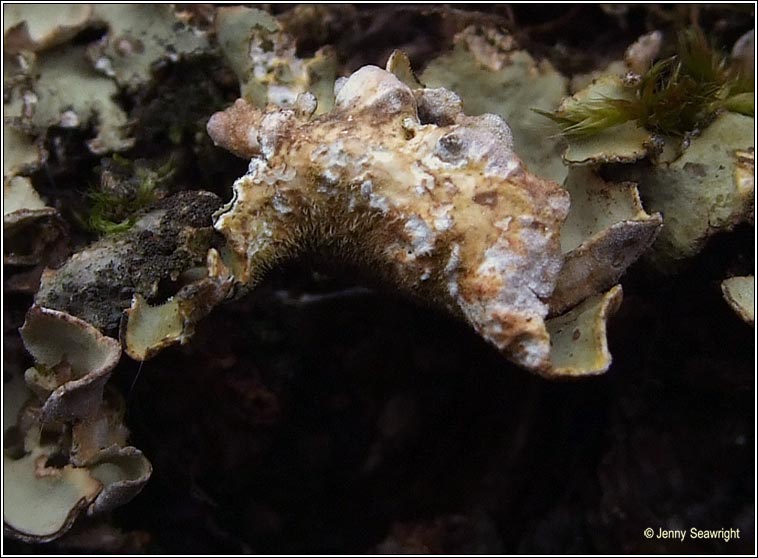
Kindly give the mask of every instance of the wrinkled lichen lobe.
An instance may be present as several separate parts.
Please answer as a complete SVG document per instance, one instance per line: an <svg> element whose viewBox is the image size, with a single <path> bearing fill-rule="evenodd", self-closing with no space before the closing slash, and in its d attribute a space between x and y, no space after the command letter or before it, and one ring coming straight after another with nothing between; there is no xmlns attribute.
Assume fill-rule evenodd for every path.
<svg viewBox="0 0 758 558"><path fill-rule="evenodd" d="M521 365L539 372L549 368L549 343L543 320L548 310L543 300L551 294L562 262L559 240L560 227L568 212L568 194L556 184L529 174L513 151L510 130L503 120L495 115L464 116L457 96L443 89L411 89L391 73L369 65L339 84L334 109L311 120L312 105L304 95L293 109L258 109L241 101L211 119L207 128L215 141L238 155L252 157L248 173L234 183L234 199L217 213L215 227L224 234L235 256L237 280L253 286L271 266L311 251L360 268L412 296L445 307L465 317L479 333Z"/></svg>

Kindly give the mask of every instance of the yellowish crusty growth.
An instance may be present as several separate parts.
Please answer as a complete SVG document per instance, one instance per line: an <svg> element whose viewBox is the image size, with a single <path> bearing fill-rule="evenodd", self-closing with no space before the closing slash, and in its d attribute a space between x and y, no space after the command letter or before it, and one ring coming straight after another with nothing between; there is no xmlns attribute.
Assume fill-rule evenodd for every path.
<svg viewBox="0 0 758 558"><path fill-rule="evenodd" d="M248 173L234 183L234 199L216 214L215 227L224 234L232 254L232 268L237 280L253 287L268 269L284 260L312 254L358 268L416 298L442 306L465 318L473 328L514 362L536 372L551 375L550 343L544 320L548 310L544 301L552 293L562 262L559 233L569 207L569 195L555 183L529 174L513 151L510 130L502 118L492 115L473 117L462 114L460 98L445 89L412 89L390 72L370 65L337 82L335 106L331 111L314 119L315 99L309 94L301 95L293 109L259 109L242 100L210 119L207 129L216 143L251 161Z"/></svg>

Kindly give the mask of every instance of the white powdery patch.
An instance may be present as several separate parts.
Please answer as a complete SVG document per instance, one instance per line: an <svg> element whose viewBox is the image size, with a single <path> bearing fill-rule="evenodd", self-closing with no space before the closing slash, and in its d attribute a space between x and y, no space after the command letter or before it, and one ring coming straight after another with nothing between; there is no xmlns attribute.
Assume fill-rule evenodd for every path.
<svg viewBox="0 0 758 558"><path fill-rule="evenodd" d="M424 114L427 122L431 122L437 125L454 122L457 116L463 113L462 101L457 94L444 88L427 88L414 91L416 98L420 115Z"/></svg>
<svg viewBox="0 0 758 558"><path fill-rule="evenodd" d="M502 282L502 288L497 295L497 301L487 305L487 313L491 314L497 312L535 314L546 312L547 308L539 299L533 290L541 284L540 277L531 268L529 258L512 250L508 241L501 239L485 251L483 260L476 272L483 282L498 281Z"/></svg>
<svg viewBox="0 0 758 558"><path fill-rule="evenodd" d="M415 109L415 104L411 90L394 75L378 67L369 65L361 68L352 74L345 82L341 83L335 99L335 106L339 109L345 109L351 106L358 107L368 107L383 102L383 109L391 114L411 108L408 103L413 103Z"/></svg>
<svg viewBox="0 0 758 558"><path fill-rule="evenodd" d="M435 234L423 219L415 215L408 219L404 226L405 232L409 235L413 249L413 255L417 257L429 254L433 252L436 238Z"/></svg>
<svg viewBox="0 0 758 558"><path fill-rule="evenodd" d="M79 120L78 116L73 110L68 110L61 113L59 121L59 126L63 128L75 128L79 126Z"/></svg>
<svg viewBox="0 0 758 558"><path fill-rule="evenodd" d="M422 165L415 161L411 167L411 172L415 181L415 190L418 195L423 195L432 191L435 184L435 177L425 170Z"/></svg>
<svg viewBox="0 0 758 558"><path fill-rule="evenodd" d="M467 163L467 159L461 158L450 161L444 160L440 158L438 153L432 151L424 156L421 160L421 163L427 168L433 170L451 170L464 167Z"/></svg>
<svg viewBox="0 0 758 558"><path fill-rule="evenodd" d="M296 49L294 43L288 42L283 34L276 34L265 37L255 36L250 45L249 54L254 76L258 81L264 82L267 76L285 62L289 71L293 85L288 87L270 83L267 90L267 102L281 106L294 104L303 84L308 83L308 73L303 60L296 57ZM273 40L273 45L263 48L264 41Z"/></svg>
<svg viewBox="0 0 758 558"><path fill-rule="evenodd" d="M469 117L476 122L476 127L485 130L491 134L502 147L504 151L513 152L513 139L512 132L506 121L501 117L494 114L487 113L476 117Z"/></svg>
<svg viewBox="0 0 758 558"><path fill-rule="evenodd" d="M524 277L528 280L529 289L538 296L543 298L551 295L553 290L555 281L563 264L563 257L559 254L552 256L555 252L550 246L555 234L524 227L520 232L520 238L523 244L529 247L529 260L528 273L524 273Z"/></svg>
<svg viewBox="0 0 758 558"><path fill-rule="evenodd" d="M433 223L436 231L443 232L450 230L454 223L454 219L450 213L454 206L452 203L442 203L434 208L431 212L434 219Z"/></svg>
<svg viewBox="0 0 758 558"><path fill-rule="evenodd" d="M513 151L512 135L509 127L499 116L488 114L475 117L460 116L456 125L445 128L446 132L438 139L430 154L422 158L422 163L432 169L451 169L464 167L471 164L484 166L484 176L490 177L507 178L521 166L520 160Z"/></svg>
<svg viewBox="0 0 758 558"><path fill-rule="evenodd" d="M109 77L115 77L116 74L111 61L110 58L104 56L97 59L95 63L95 69L101 72Z"/></svg>
<svg viewBox="0 0 758 558"><path fill-rule="evenodd" d="M30 91L26 91L22 94L23 108L23 116L26 118L32 118L36 106L38 102L38 98L36 94Z"/></svg>
<svg viewBox="0 0 758 558"><path fill-rule="evenodd" d="M369 207L380 211L384 214L388 213L390 209L390 204L389 199L385 196L379 195L373 192L373 182L369 179L365 179L361 182L360 189L360 196L366 201L368 201ZM360 176L357 180L361 180Z"/></svg>
<svg viewBox="0 0 758 558"><path fill-rule="evenodd" d="M280 106L290 106L296 103L299 92L289 87L275 84L270 84L268 90L268 102Z"/></svg>
<svg viewBox="0 0 758 558"><path fill-rule="evenodd" d="M421 131L423 136L423 130L428 126L420 124L417 118L405 117L402 121L402 125L403 129L407 131L412 133L417 138Z"/></svg>
<svg viewBox="0 0 758 558"><path fill-rule="evenodd" d="M549 358L549 350L545 343L536 340L534 341L524 341L519 347L518 355L521 363L528 367L537 368Z"/></svg>
<svg viewBox="0 0 758 558"><path fill-rule="evenodd" d="M344 169L353 162L345 148L343 141L338 140L332 143L322 144L311 151L310 157L310 161L322 169L323 176L330 182L334 184L338 182L342 177ZM322 187L318 191L325 191Z"/></svg>
<svg viewBox="0 0 758 558"><path fill-rule="evenodd" d="M255 183L261 183L260 175L265 172L267 165L266 161L260 157L253 157L250 161L246 175Z"/></svg>
<svg viewBox="0 0 758 558"><path fill-rule="evenodd" d="M513 216L507 216L502 219L494 223L495 227L504 232L508 230L513 219Z"/></svg>
<svg viewBox="0 0 758 558"><path fill-rule="evenodd" d="M510 131L504 121L498 117L490 118L495 115L482 115L476 119L476 127L462 129L466 144L466 156L470 161L485 163L484 174L489 177L507 178L520 167L520 161L513 151Z"/></svg>
<svg viewBox="0 0 758 558"><path fill-rule="evenodd" d="M315 112L318 106L318 102L317 98L313 93L306 91L297 95L294 105L294 109L300 117L310 118Z"/></svg>
<svg viewBox="0 0 758 558"><path fill-rule="evenodd" d="M491 158L486 167L485 168L485 176L495 176L503 178L507 178L514 172L520 168L521 162L515 154L511 152L508 154L498 153L498 156Z"/></svg>
<svg viewBox="0 0 758 558"><path fill-rule="evenodd" d="M452 298L456 299L459 290L458 283L458 271L460 264L460 245L457 243L453 243L449 257L444 269L444 273L448 280L448 291Z"/></svg>
<svg viewBox="0 0 758 558"><path fill-rule="evenodd" d="M371 208L380 210L384 214L388 213L390 208L389 204L389 200L384 196L376 195L371 193L370 198L369 205Z"/></svg>
<svg viewBox="0 0 758 558"><path fill-rule="evenodd" d="M501 235L497 242L485 251L483 260L476 272L483 282L499 282L501 288L494 298L483 303L466 306L463 311L473 322L478 324L481 334L502 349L508 340L502 338L502 318L507 315L543 320L547 313L547 305L539 299L550 294L554 285L554 280L560 268L560 257L554 257L551 248L552 236L541 227L535 225L533 217L521 216L515 218L520 226L517 234ZM520 342L514 349L520 363L530 367L539 367L549 358L549 346L541 339L535 338ZM509 218L495 223L505 234L513 220Z"/></svg>
<svg viewBox="0 0 758 558"><path fill-rule="evenodd" d="M256 256L258 252L264 249L270 242L273 237L273 232L270 227L268 222L264 221L259 221L254 227L254 229L248 237L253 240L249 242L247 248L247 256L249 262Z"/></svg>
<svg viewBox="0 0 758 558"><path fill-rule="evenodd" d="M278 110L280 111L267 113L261 120L258 135L262 153L266 159L271 159L275 153L281 137L285 132L289 123L294 117L294 111L290 110Z"/></svg>
<svg viewBox="0 0 758 558"><path fill-rule="evenodd" d="M388 213L390 209L390 204L388 198L384 196L378 195L371 193L369 197L369 206L373 209L377 209L384 214Z"/></svg>
<svg viewBox="0 0 758 558"><path fill-rule="evenodd" d="M487 162L485 169L485 176L495 176L507 178L521 166L521 162L513 150L513 138L511 130L507 123L499 116L492 114L484 114L475 118L477 128L483 132L479 148L483 151L483 157Z"/></svg>
<svg viewBox="0 0 758 558"><path fill-rule="evenodd" d="M548 204L551 209L558 214L562 216L561 219L565 220L569 210L571 202L570 201L570 197L565 191L560 193L565 195L551 195L548 199Z"/></svg>
<svg viewBox="0 0 758 558"><path fill-rule="evenodd" d="M501 338L503 316L513 315L542 320L547 313L547 305L540 300L539 295L548 295L552 289L554 275L548 274L554 264L551 260L550 237L533 224L531 217L517 217L520 227L513 244L519 246L518 251L512 246L510 238L503 234L498 241L485 251L483 260L476 272L483 282L500 282L501 288L494 299L467 307L463 310L473 322L478 324L481 334L502 349L506 340ZM520 362L526 366L539 367L548 357L549 347L539 339L521 341L516 350ZM513 222L509 217L495 224L505 233Z"/></svg>
<svg viewBox="0 0 758 558"><path fill-rule="evenodd" d="M274 52L265 50L261 46L262 42L261 38L256 37L251 43L249 52L253 70L253 76L258 80L263 80L273 65L276 58Z"/></svg>
<svg viewBox="0 0 758 558"><path fill-rule="evenodd" d="M250 127L247 132L247 143L250 148L256 150L260 150L260 144L258 136L258 129L255 127Z"/></svg>
<svg viewBox="0 0 758 558"><path fill-rule="evenodd" d="M324 170L323 174L329 181L336 182L340 179L342 172L350 162L350 155L346 152L344 144L340 139L328 145L325 153L321 157L321 165Z"/></svg>
<svg viewBox="0 0 758 558"><path fill-rule="evenodd" d="M502 338L503 331L502 322L503 317L508 315L521 314L522 318L534 318L542 320L547 311L546 305L540 305L543 311L518 312L510 305L499 300L482 303L468 304L459 299L458 304L470 323L474 324L475 328L480 335L501 350L506 349L512 340ZM520 364L533 368L537 368L544 364L549 357L549 345L540 339L527 339L519 341L514 354Z"/></svg>
<svg viewBox="0 0 758 558"><path fill-rule="evenodd" d="M272 185L276 183L289 182L295 178L297 173L295 169L284 164L278 167L270 167L267 161L259 157L254 157L249 164L246 176L253 184L259 184L264 183L268 185Z"/></svg>
<svg viewBox="0 0 758 558"><path fill-rule="evenodd" d="M281 194L277 193L272 198L272 205L277 212L281 214L287 214L292 212L292 209L285 199Z"/></svg>

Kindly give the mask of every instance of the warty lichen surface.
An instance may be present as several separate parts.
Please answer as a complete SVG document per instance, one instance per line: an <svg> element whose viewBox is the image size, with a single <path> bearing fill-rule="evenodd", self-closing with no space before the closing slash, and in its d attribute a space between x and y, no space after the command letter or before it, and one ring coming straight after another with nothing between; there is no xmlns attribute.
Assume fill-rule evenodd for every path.
<svg viewBox="0 0 758 558"><path fill-rule="evenodd" d="M207 128L214 141L236 154L251 159L248 173L235 182L233 200L216 214L215 228L224 234L232 254L231 268L237 280L252 287L277 263L310 254L356 268L412 297L445 308L465 318L475 330L517 364L538 373L551 375L550 342L544 319L549 309L544 301L551 295L562 263L559 235L569 207L569 194L555 183L530 174L513 151L510 129L501 118L490 114L474 117L463 115L459 97L444 89L411 89L393 74L371 65L336 83L336 101L332 111L311 120L315 105L310 94L301 95L293 109L269 108L261 110L242 100L211 118Z"/></svg>

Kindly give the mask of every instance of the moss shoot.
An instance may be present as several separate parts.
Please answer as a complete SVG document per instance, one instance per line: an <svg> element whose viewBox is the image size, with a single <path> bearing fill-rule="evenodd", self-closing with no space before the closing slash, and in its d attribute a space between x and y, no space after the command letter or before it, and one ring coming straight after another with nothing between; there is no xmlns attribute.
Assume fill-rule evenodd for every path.
<svg viewBox="0 0 758 558"><path fill-rule="evenodd" d="M557 123L565 137L588 137L625 122L634 121L649 131L666 136L682 137L697 131L708 125L718 113L727 110L751 116L754 114L753 85L725 56L710 45L701 31L690 29L680 34L676 54L655 63L631 85L635 90L632 99L603 98L580 101L571 99L555 112L532 109Z"/></svg>
<svg viewBox="0 0 758 558"><path fill-rule="evenodd" d="M87 228L100 236L122 232L130 229L136 221L137 216L141 210L153 204L165 194L165 187L174 175L173 163L171 160L154 169L144 161L133 161L114 154L112 158L103 160L100 170L101 179L99 187L91 189L87 194L91 202L90 214L87 220Z"/></svg>

